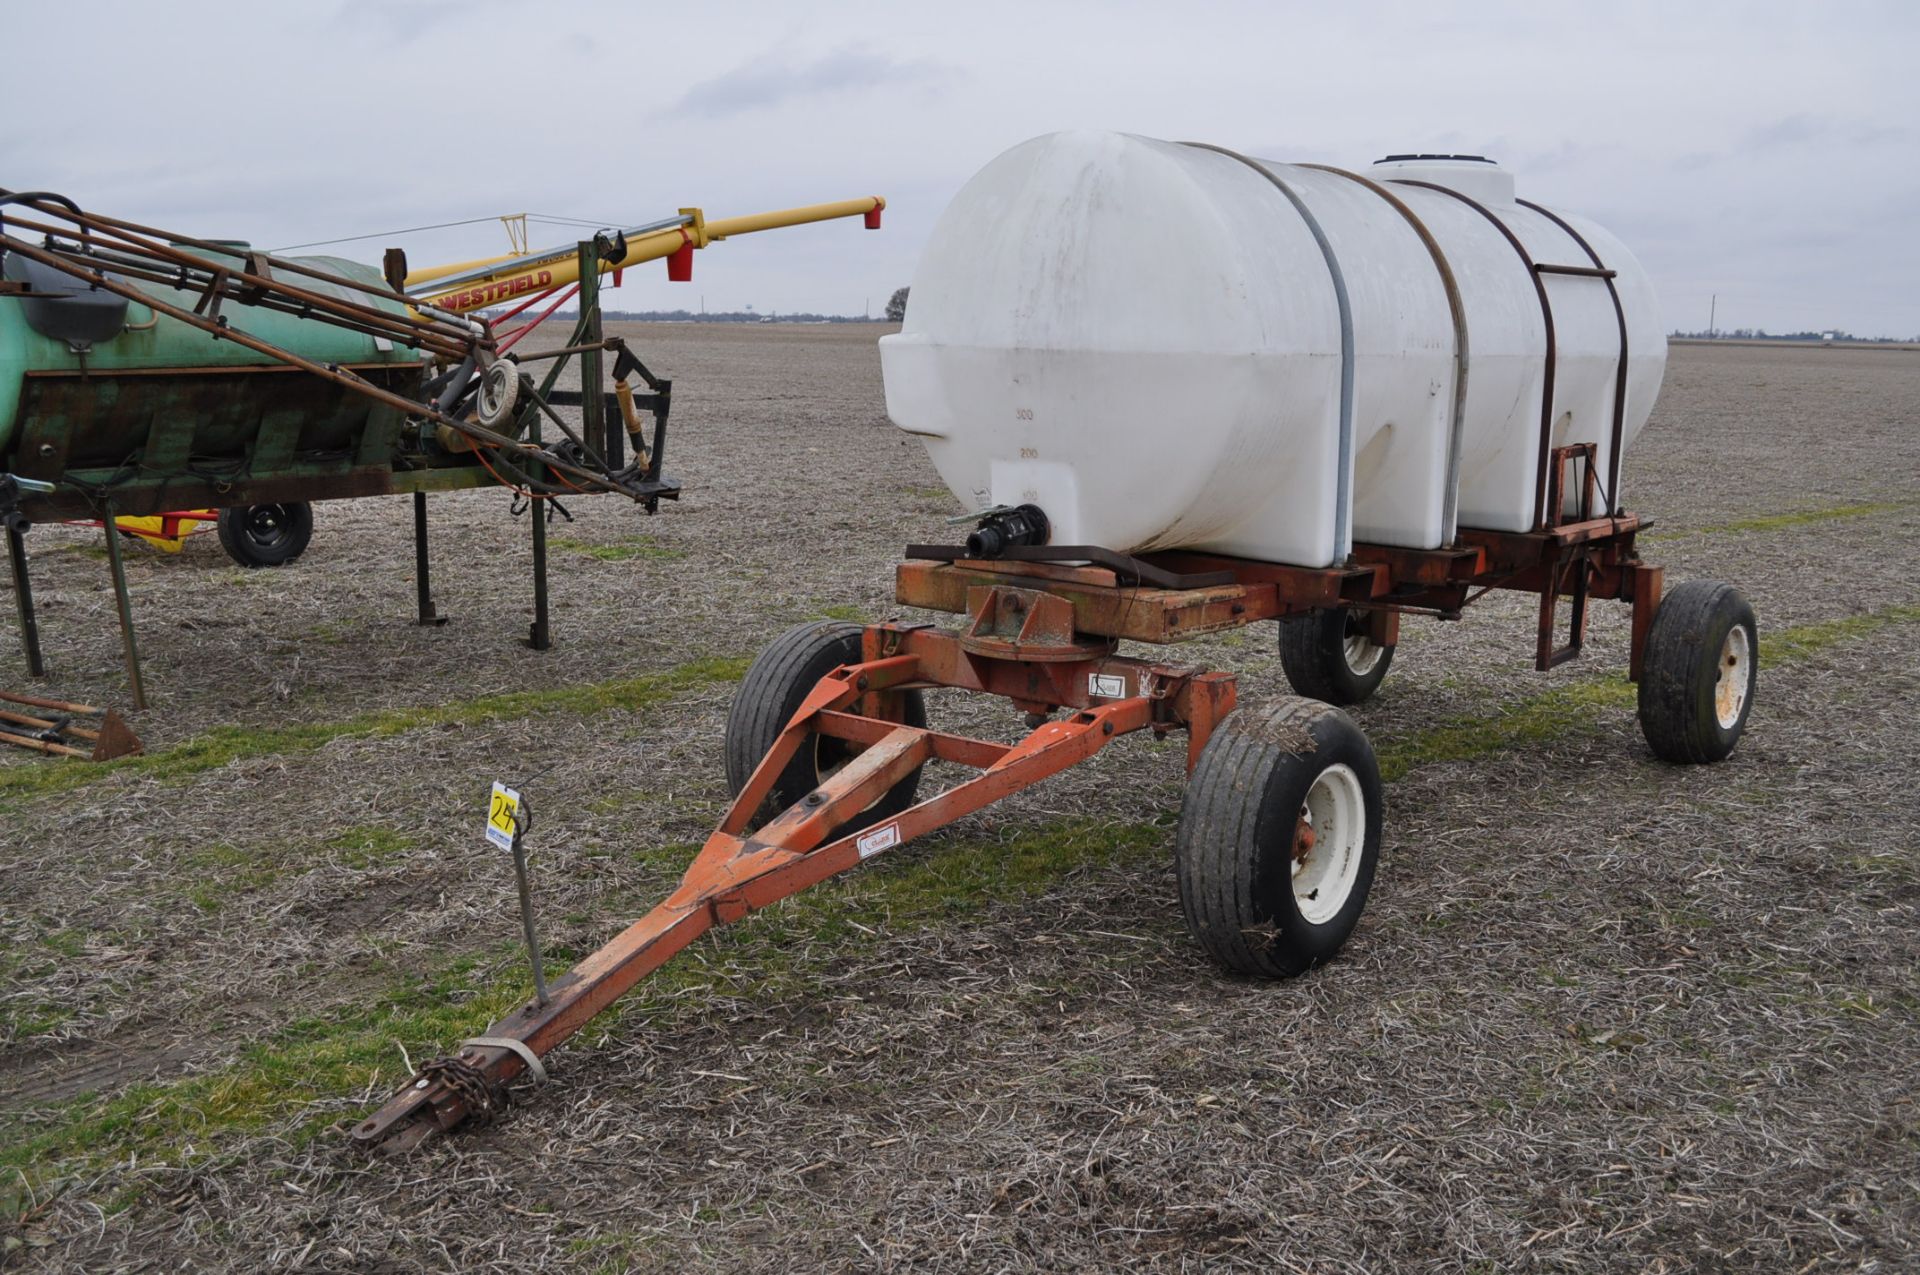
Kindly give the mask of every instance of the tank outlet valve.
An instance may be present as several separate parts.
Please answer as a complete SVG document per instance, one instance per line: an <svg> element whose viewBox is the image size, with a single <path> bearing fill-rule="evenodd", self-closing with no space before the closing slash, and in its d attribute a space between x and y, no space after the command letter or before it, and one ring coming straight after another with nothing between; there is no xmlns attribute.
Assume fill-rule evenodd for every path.
<svg viewBox="0 0 1920 1275"><path fill-rule="evenodd" d="M1017 507L992 510L985 515L976 529L967 538L965 546L968 558L987 559L999 557L1008 549L1018 546L1037 546L1047 544L1050 528L1047 516L1037 505L1024 504Z"/></svg>

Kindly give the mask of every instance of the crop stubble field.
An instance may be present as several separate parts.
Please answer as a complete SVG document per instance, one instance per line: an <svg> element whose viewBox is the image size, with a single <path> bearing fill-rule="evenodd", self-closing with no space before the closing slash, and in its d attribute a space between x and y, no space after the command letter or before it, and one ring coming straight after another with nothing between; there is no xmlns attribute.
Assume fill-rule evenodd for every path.
<svg viewBox="0 0 1920 1275"><path fill-rule="evenodd" d="M555 971L664 895L723 807L722 726L735 683L756 650L796 620L886 616L897 551L959 511L914 441L885 422L873 327L630 327L634 349L677 384L670 467L688 494L650 520L608 498L576 500L554 534L555 650L527 651L529 531L499 491L434 498L435 591L449 626L413 628L409 505L405 499L319 506L314 547L291 569L241 572L206 535L177 556L129 555L153 709L135 719L150 756L101 768L0 757L0 1261L27 1270L797 1269L1720 1270L1910 1269L1920 1258L1920 1025L1915 696L1920 694L1920 352L1676 346L1655 418L1628 458L1629 504L1659 520L1645 547L1674 581L1708 575L1739 583L1760 613L1763 674L1748 737L1725 765L1680 771L1652 761L1632 716L1622 607L1599 611L1588 657L1547 677L1530 671L1530 606L1496 596L1456 624L1411 621L1381 696L1356 712L1389 776L1383 868L1359 931L1337 963L1289 984L1243 982L1209 968L1182 930L1170 861L1185 746L1130 739L1037 790L701 942L556 1058L556 1082L499 1121L402 1160L361 1161L337 1134L427 1059L527 993L509 863L478 836L487 782L519 781L536 807L535 886ZM39 528L31 536L53 695L121 705L126 693L99 533ZM1180 659L1238 671L1247 699L1284 691L1269 626L1184 646ZM1008 737L1018 725L1000 706L934 697L935 723ZM26 682L10 645L5 684Z"/></svg>

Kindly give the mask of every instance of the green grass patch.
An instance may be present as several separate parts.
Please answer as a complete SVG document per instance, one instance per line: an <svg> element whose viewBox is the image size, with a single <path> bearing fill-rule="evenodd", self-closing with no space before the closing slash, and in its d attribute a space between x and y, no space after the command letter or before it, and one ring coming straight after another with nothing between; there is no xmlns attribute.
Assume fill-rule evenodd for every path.
<svg viewBox="0 0 1920 1275"><path fill-rule="evenodd" d="M227 843L212 843L197 847L185 857L185 865L194 869L221 871L249 867L259 859L255 853Z"/></svg>
<svg viewBox="0 0 1920 1275"><path fill-rule="evenodd" d="M1519 701L1497 714L1459 719L1376 748L1383 780L1392 783L1420 766L1471 759L1519 746L1543 743L1563 737L1592 720L1595 713L1631 707L1636 703L1636 688L1621 675L1572 683Z"/></svg>
<svg viewBox="0 0 1920 1275"><path fill-rule="evenodd" d="M609 543L592 543L568 537L552 537L549 542L554 548L577 553L602 561L624 561L636 559L663 561L677 560L686 557L682 551L665 547L648 535Z"/></svg>
<svg viewBox="0 0 1920 1275"><path fill-rule="evenodd" d="M270 1129L299 1146L322 1134L343 1115L342 1100L371 1088L381 1093L405 1080L400 1048L420 1063L517 1008L529 990L519 947L503 944L488 954L457 959L431 978L410 980L337 1017L301 1019L245 1050L235 1064L217 1072L80 1099L0 1130L0 1178L20 1173L39 1183L105 1167L133 1156L179 1162L217 1154L224 1140ZM1090 821L1070 821L991 840L933 838L912 850L775 906L696 944L694 952L654 974L595 1027L602 1036L626 1018L703 1012L712 992L776 999L807 991L820 975L839 967L850 950L874 944L882 930L921 929L1004 901L1035 897L1086 865L1147 859L1164 851L1164 830L1150 825L1114 827ZM696 847L684 844L659 853L677 868L691 859ZM565 965L549 962L555 976Z"/></svg>
<svg viewBox="0 0 1920 1275"><path fill-rule="evenodd" d="M51 552L66 552L100 561L108 561L111 555L109 550L102 544L87 543L83 544L73 544L57 547Z"/></svg>
<svg viewBox="0 0 1920 1275"><path fill-rule="evenodd" d="M76 958L82 955L86 949L88 936L86 931L78 929L62 929L46 936L44 942L47 947L59 955L69 958Z"/></svg>
<svg viewBox="0 0 1920 1275"><path fill-rule="evenodd" d="M845 604L820 607L813 614L820 619L859 623L865 621L865 608L857 605Z"/></svg>
<svg viewBox="0 0 1920 1275"><path fill-rule="evenodd" d="M0 1037L10 1041L17 1041L48 1033L72 1019L76 1012L69 1007L45 1003L15 1003L0 1006Z"/></svg>
<svg viewBox="0 0 1920 1275"><path fill-rule="evenodd" d="M1012 832L1003 838L934 840L920 853L910 851L848 877L832 898L818 893L799 895L784 906L789 916L775 918L797 926L803 933L832 939L851 935L855 922L869 926L915 927L975 912L992 903L1037 897L1077 870L1100 864L1145 862L1164 851L1167 830L1152 823L1117 825L1088 820L1070 820Z"/></svg>
<svg viewBox="0 0 1920 1275"><path fill-rule="evenodd" d="M1897 604L1877 611L1811 623L1773 632L1762 629L1760 633L1760 655L1762 667L1789 664L1810 658L1833 646L1859 639L1893 626L1920 621L1920 604Z"/></svg>
<svg viewBox="0 0 1920 1275"><path fill-rule="evenodd" d="M351 868L364 869L375 867L404 857L419 846L418 839L380 825L360 825L342 831L326 839L324 846L337 853L338 861Z"/></svg>
<svg viewBox="0 0 1920 1275"><path fill-rule="evenodd" d="M187 871L183 876L187 898L202 914L215 914L240 896L271 884L292 868L281 856L273 856L223 843L216 843L192 850L183 861Z"/></svg>
<svg viewBox="0 0 1920 1275"><path fill-rule="evenodd" d="M183 780L248 757L307 753L341 738L382 738L447 724L473 725L554 713L589 715L613 709L635 711L653 706L692 689L740 680L750 661L740 658L707 658L631 678L548 689L505 692L437 705L378 710L338 721L267 727L221 726L157 753L110 762L66 765L17 765L0 770L0 811L21 800L79 788L123 769L166 781Z"/></svg>
<svg viewBox="0 0 1920 1275"><path fill-rule="evenodd" d="M59 929L44 933L14 934L0 954L0 1019L0 1041L17 1042L50 1033L78 1016L70 993L63 988L39 989L29 985L58 976L62 971L86 956L89 933L79 929Z"/></svg>
<svg viewBox="0 0 1920 1275"><path fill-rule="evenodd" d="M1693 529L1651 533L1642 539L1656 542L1681 539L1691 536L1734 534L1753 532L1770 532L1834 521L1901 512L1913 507L1913 502L1872 502L1792 511L1774 515L1756 516Z"/></svg>
<svg viewBox="0 0 1920 1275"><path fill-rule="evenodd" d="M418 847L418 839L379 825L362 825L345 829L319 842L276 846L272 850L248 849L221 843L197 847L184 856L181 880L187 900L204 914L215 914L239 897L293 874L311 869L317 862L331 861L359 871L378 867L401 858Z"/></svg>
<svg viewBox="0 0 1920 1275"><path fill-rule="evenodd" d="M482 990L471 985L481 960L472 958L455 963L430 983L394 988L373 1003L331 1019L304 1019L282 1029L271 1041L249 1046L235 1065L221 1071L170 1082L140 1084L108 1097L76 1100L55 1111L51 1120L17 1122L0 1141L0 1176L22 1175L41 1183L132 1156L194 1159L214 1151L217 1139L277 1125L298 1146L324 1131L341 1114L330 1105L351 1093L402 1079L401 1045L421 1060L515 1006L521 990L503 979Z"/></svg>

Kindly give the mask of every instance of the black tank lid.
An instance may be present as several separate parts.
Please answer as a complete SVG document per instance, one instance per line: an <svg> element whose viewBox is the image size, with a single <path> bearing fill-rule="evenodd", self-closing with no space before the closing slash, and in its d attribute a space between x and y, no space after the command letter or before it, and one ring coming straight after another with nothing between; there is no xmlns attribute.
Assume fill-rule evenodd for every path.
<svg viewBox="0 0 1920 1275"><path fill-rule="evenodd" d="M1427 161L1436 160L1474 162L1492 164L1496 162L1483 155L1465 154L1420 153L1390 154L1375 163L1407 161Z"/></svg>

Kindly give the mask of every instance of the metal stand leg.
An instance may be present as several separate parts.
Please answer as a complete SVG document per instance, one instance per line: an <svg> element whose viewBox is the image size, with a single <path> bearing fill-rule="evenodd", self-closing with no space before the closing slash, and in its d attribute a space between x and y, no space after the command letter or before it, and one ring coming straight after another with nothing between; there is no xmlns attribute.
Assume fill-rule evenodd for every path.
<svg viewBox="0 0 1920 1275"><path fill-rule="evenodd" d="M103 509L103 521L118 610L127 670L135 709L143 710L147 707L141 675L129 592L126 580L119 536L111 506L108 502Z"/></svg>
<svg viewBox="0 0 1920 1275"><path fill-rule="evenodd" d="M19 644L27 656L27 676L43 679L46 674L46 661L40 660L40 626L33 616L33 580L27 579L27 535L10 527L6 532L6 552L13 565L13 609L19 612Z"/></svg>
<svg viewBox="0 0 1920 1275"><path fill-rule="evenodd" d="M23 531L9 527L7 531L9 554L22 644L30 676L37 678L46 676L39 639Z"/></svg>
<svg viewBox="0 0 1920 1275"><path fill-rule="evenodd" d="M528 645L537 652L550 649L549 624L549 599L548 595L546 506L543 501L536 499L529 502L529 514L533 529L533 565L535 596L535 617L530 629Z"/></svg>
<svg viewBox="0 0 1920 1275"><path fill-rule="evenodd" d="M537 935L530 884L527 852L524 843L524 836L530 825L530 809L522 799L521 818L516 818L516 829L511 841L511 851L514 859L523 928L535 986L537 1004L542 1007L548 1006L550 1000L545 979L543 960Z"/></svg>
<svg viewBox="0 0 1920 1275"><path fill-rule="evenodd" d="M417 624L421 626L438 626L446 623L446 617L438 615L431 593L430 566L426 492L417 490L413 495L414 527L416 563Z"/></svg>

